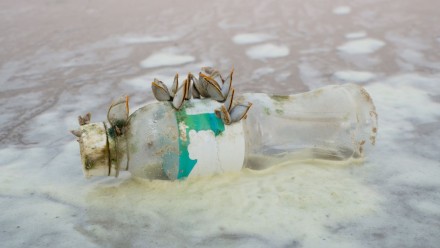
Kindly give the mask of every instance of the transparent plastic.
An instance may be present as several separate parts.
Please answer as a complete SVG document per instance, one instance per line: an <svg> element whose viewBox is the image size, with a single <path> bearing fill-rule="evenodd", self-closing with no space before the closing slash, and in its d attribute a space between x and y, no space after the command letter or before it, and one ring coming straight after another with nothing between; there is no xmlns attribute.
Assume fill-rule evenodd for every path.
<svg viewBox="0 0 440 248"><path fill-rule="evenodd" d="M339 86L329 86L305 93L286 96L270 96L266 94L244 94L240 100L253 102L252 111L245 122L247 153L245 166L254 169L263 169L276 163L287 161L319 160L334 161L345 161L362 158L370 143L374 145L377 131L377 116L374 105L370 96L362 87L352 84L346 84Z"/></svg>
<svg viewBox="0 0 440 248"><path fill-rule="evenodd" d="M369 95L362 87L352 84L338 86L329 86L305 93L286 96L272 96L260 93L249 93L238 97L237 102L252 102L252 106L245 119L227 126L214 112L221 107L222 103L208 99L186 101L182 110L176 111L169 102L157 102L148 104L132 113L128 118L126 129L121 135L116 135L110 124L89 124L81 127L82 133L80 140L85 176L108 175L117 176L120 170L129 170L133 176L154 179L176 179L236 170L245 167L258 170L286 161L322 160L327 161L348 161L362 158L368 143L374 144L377 131L377 117L374 105Z"/></svg>

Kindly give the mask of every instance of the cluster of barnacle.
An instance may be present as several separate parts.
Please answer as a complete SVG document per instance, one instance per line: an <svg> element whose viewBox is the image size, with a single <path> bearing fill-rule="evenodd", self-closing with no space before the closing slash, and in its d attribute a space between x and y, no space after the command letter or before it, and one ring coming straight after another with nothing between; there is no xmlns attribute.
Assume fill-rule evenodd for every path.
<svg viewBox="0 0 440 248"><path fill-rule="evenodd" d="M169 101L174 108L178 111L183 105L184 101L193 98L197 99L204 98L209 98L224 104L218 109L215 112L218 117L222 119L224 123L228 125L245 118L248 111L252 104L250 103L245 104L239 103L234 103L234 93L235 91L232 86L233 70L230 73L225 79L219 72L219 71L210 67L203 67L197 79L193 74L189 73L179 88L179 78L178 74L175 75L171 90L161 81L155 78L152 84L152 90L155 97L158 101Z"/></svg>
<svg viewBox="0 0 440 248"><path fill-rule="evenodd" d="M252 104L234 103L234 94L235 90L232 86L233 69L226 78L222 77L218 70L208 67L203 67L197 79L193 74L189 73L187 77L179 88L179 81L177 73L170 91L162 81L155 79L152 83L152 90L156 99L160 101L170 101L172 106L177 110L181 108L185 100L193 99L209 98L217 101L223 103L220 109L215 110L216 115L227 125L237 122L246 117L248 111ZM107 119L111 126L109 128L108 133L115 137L122 135L125 131L129 116L128 96L124 96L112 102L108 110ZM88 112L85 116L79 116L78 121L80 126L85 125L90 123L91 116ZM79 138L81 135L81 130L71 130L72 133Z"/></svg>

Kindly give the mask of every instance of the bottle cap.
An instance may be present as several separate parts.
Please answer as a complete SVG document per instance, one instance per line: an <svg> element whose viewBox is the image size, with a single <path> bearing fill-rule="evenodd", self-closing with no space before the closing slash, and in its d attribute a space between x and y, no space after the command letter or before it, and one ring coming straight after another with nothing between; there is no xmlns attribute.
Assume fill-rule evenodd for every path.
<svg viewBox="0 0 440 248"><path fill-rule="evenodd" d="M109 145L107 140L107 136L106 127L104 121L99 123L92 123L80 126L81 135L79 139L80 147L81 158L83 166L83 171L84 175L88 178L92 176L110 176L110 164L109 157L110 159Z"/></svg>

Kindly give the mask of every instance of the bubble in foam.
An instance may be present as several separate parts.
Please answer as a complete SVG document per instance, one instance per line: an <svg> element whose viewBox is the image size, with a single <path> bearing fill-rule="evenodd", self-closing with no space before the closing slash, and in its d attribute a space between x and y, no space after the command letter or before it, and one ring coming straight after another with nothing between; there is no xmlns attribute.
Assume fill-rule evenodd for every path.
<svg viewBox="0 0 440 248"><path fill-rule="evenodd" d="M351 12L351 8L348 6L338 6L333 9L333 13L337 15L346 15L350 13Z"/></svg>
<svg viewBox="0 0 440 248"><path fill-rule="evenodd" d="M347 39L356 39L363 38L367 36L367 33L364 31L360 31L358 32L354 32L346 34L345 37Z"/></svg>
<svg viewBox="0 0 440 248"><path fill-rule="evenodd" d="M333 76L336 80L346 82L351 82L362 83L370 81L374 79L376 77L373 73L365 71L360 71L347 70L343 71L338 71L333 74Z"/></svg>
<svg viewBox="0 0 440 248"><path fill-rule="evenodd" d="M251 44L258 43L269 40L273 38L271 35L262 33L241 33L243 34L238 34L233 37L232 39L234 43L239 44Z"/></svg>
<svg viewBox="0 0 440 248"><path fill-rule="evenodd" d="M166 66L180 65L188 63L195 61L195 57L185 54L181 54L175 51L171 50L164 50L166 51L162 51L154 53L140 63L141 67L146 68L152 68Z"/></svg>
<svg viewBox="0 0 440 248"><path fill-rule="evenodd" d="M363 38L365 39L360 39L347 42L337 48L338 51L349 54L368 54L376 52L378 50L384 46L385 46L385 42L382 41L377 39L369 38Z"/></svg>
<svg viewBox="0 0 440 248"><path fill-rule="evenodd" d="M288 56L290 52L288 47L283 45L277 45L270 43L266 43L266 44L254 46L250 48L246 51L246 53L250 58L255 59L259 59L276 58Z"/></svg>

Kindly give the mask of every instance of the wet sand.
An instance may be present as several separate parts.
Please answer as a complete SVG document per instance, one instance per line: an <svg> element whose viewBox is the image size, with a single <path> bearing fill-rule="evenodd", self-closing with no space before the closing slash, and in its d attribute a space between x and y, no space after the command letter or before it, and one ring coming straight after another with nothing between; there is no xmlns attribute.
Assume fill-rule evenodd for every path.
<svg viewBox="0 0 440 248"><path fill-rule="evenodd" d="M77 247L119 247L123 246L178 247L436 247L440 242L440 182L440 143L440 25L440 1L431 0L417 1L404 0L342 1L177 1L20 1L2 0L0 6L0 111L0 207L3 213L0 218L0 237L6 247ZM234 84L237 92L262 92L280 94L293 94L326 85L350 82L364 85L374 99L379 115L379 142L364 164L339 167L309 164L282 166L262 172L249 171L179 183L130 179L128 174L118 179L83 179L80 169L79 148L68 130L77 127L76 116L91 111L93 121L103 120L111 100L123 94L130 94L132 107L154 100L149 86L154 76L169 81L175 73L197 72L204 65L211 65L225 71L235 67Z"/></svg>
<svg viewBox="0 0 440 248"><path fill-rule="evenodd" d="M1 94L1 104L13 108L8 115L11 121L1 124L0 139L17 144L31 142L22 139L22 134L33 118L58 101L61 94L79 94L81 85L111 85L114 90L106 93L113 97L125 92L133 94L133 100L141 104L149 94L129 90L121 81L150 73L171 74L182 69L166 67L143 69L138 64L153 52L171 48L196 56L196 62L183 68L187 71L198 71L198 65L212 64L224 70L234 67L236 71L236 87L241 91L261 91L275 93L291 93L305 91L312 87L341 82L331 77L336 71L349 69L374 72L379 78L398 73L417 71L431 73L439 70L439 44L438 9L440 5L437 1L421 1L416 4L412 1L349 1L350 13L343 15L333 14L333 9L345 3L323 3L319 1L268 1L264 3L224 1L212 4L201 1L186 2L172 1L131 1L123 4L116 1L49 1L32 3L23 1L2 1L0 31L1 80L3 87ZM236 45L232 40L233 36L242 33L262 33L274 36L268 43L289 47L289 54L278 58L266 59L253 59L245 54L250 45ZM340 53L336 48L347 42L345 35L356 32L365 32L367 37L387 41L386 46L377 53L366 56ZM169 37L167 42L124 42L124 38L146 37ZM29 92L41 94L33 104L24 103L19 96Z"/></svg>

